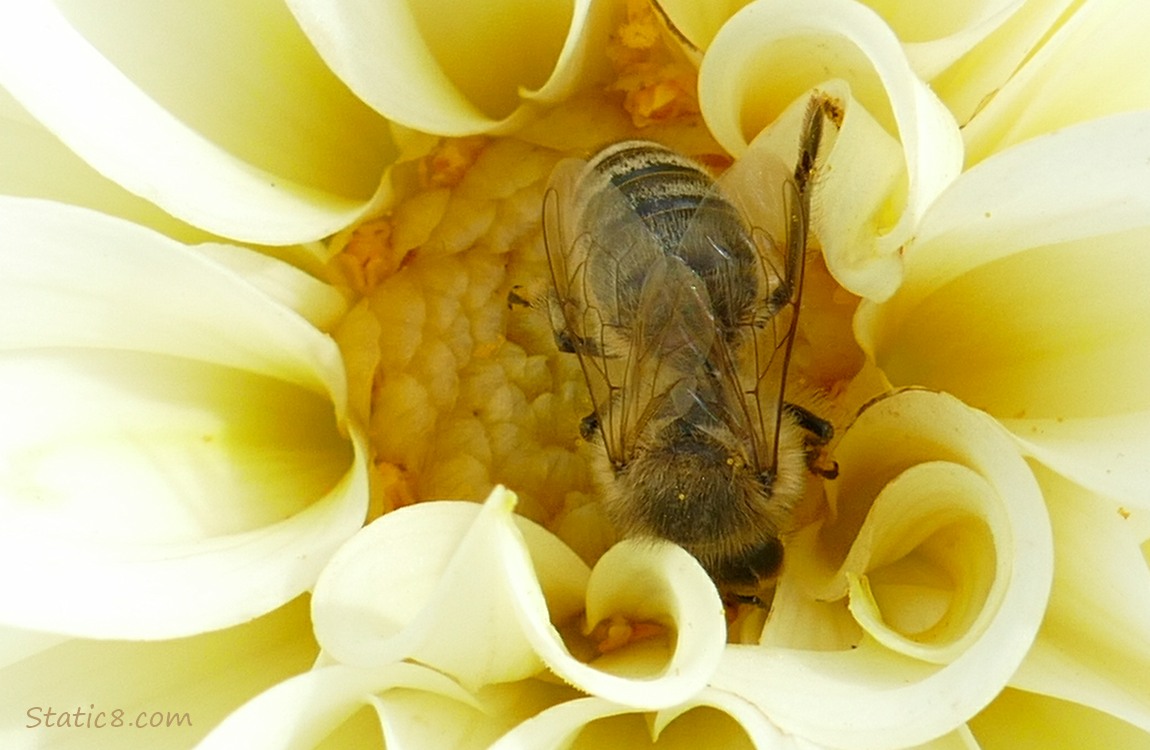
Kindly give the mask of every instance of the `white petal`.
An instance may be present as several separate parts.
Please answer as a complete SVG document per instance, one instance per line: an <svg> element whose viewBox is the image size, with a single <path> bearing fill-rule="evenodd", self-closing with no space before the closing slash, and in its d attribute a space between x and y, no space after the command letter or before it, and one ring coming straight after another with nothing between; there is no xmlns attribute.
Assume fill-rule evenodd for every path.
<svg viewBox="0 0 1150 750"><path fill-rule="evenodd" d="M675 29L696 49L705 50L723 25L734 13L747 4L747 0L721 0L705 3L691 2L687 0L659 0L658 5Z"/></svg>
<svg viewBox="0 0 1150 750"><path fill-rule="evenodd" d="M1001 15L987 21L1002 22L946 70L929 78L930 86L948 106L961 124L965 125L1007 82L1041 43L1049 37L1052 27L1063 21L1066 9L1074 4L1073 0L1029 0L1012 6L1004 6ZM908 55L919 61L917 68L925 72L930 71L917 50L908 49Z"/></svg>
<svg viewBox="0 0 1150 750"><path fill-rule="evenodd" d="M1150 300L1143 289L1150 274L1150 190L1150 114L1136 113L1093 121L1017 146L963 174L923 219L919 237L906 254L906 278L898 293L885 304L862 303L854 323L858 339L894 385L920 385L946 390L1004 420L1037 457L1078 481L1134 502L1145 503L1145 463L1139 459L1150 401L1144 374L1150 369ZM1096 443L1092 437L1113 429Z"/></svg>
<svg viewBox="0 0 1150 750"><path fill-rule="evenodd" d="M568 548L533 523L513 515L514 495L498 487L485 505L445 501L413 505L383 516L352 538L331 561L316 585L313 607L316 635L324 649L342 663L373 667L410 657L451 675L472 689L488 684L526 678L542 670L542 663L519 626L519 611L530 607L562 623L580 610L589 570Z"/></svg>
<svg viewBox="0 0 1150 750"><path fill-rule="evenodd" d="M558 641L548 638L536 628L535 645L551 669L583 691L627 705L645 708L661 707L681 702L701 689L719 662L726 638L723 607L713 583L692 556L673 544L648 540L626 540L609 549L597 563L588 582L586 618L591 628L615 614L634 621L659 623L672 632L670 644L640 644L652 648L624 648L585 665L571 657Z"/></svg>
<svg viewBox="0 0 1150 750"><path fill-rule="evenodd" d="M172 217L154 204L129 192L92 168L28 113L7 91L0 87L0 162L4 167L0 172L0 194L53 200L90 208L146 226L186 243L202 242L215 239L211 234Z"/></svg>
<svg viewBox="0 0 1150 750"><path fill-rule="evenodd" d="M679 742L685 748L704 746L733 747L743 744L764 750L787 750L814 747L800 738L786 735L755 706L739 696L719 690L708 688L680 706L657 713L652 722L652 734L673 748ZM714 709L709 711L692 712L697 708ZM715 721L720 717L726 721Z"/></svg>
<svg viewBox="0 0 1150 750"><path fill-rule="evenodd" d="M899 282L897 253L913 233L923 211L958 172L961 164L961 139L952 117L911 69L897 38L879 16L856 3L839 0L816 0L800 3L783 0L757 0L727 21L706 53L699 73L700 107L716 139L730 152L740 156L751 140L777 117L782 136L768 131L772 149L787 163L793 163L797 152L797 130L804 106L792 104L815 87L839 99L843 113L842 131L822 157L813 200L812 228L823 246L831 273L850 291L870 298L886 298Z"/></svg>
<svg viewBox="0 0 1150 750"><path fill-rule="evenodd" d="M343 295L333 287L320 281L295 267L258 252L234 245L208 243L195 246L196 250L221 265L228 268L265 293L273 300L297 312L318 329L329 332L348 313L347 302Z"/></svg>
<svg viewBox="0 0 1150 750"><path fill-rule="evenodd" d="M1150 26L1150 6L1118 0L1092 0L1081 5L1011 78L964 128L968 164L973 164L1026 139L1090 119L1120 112L1129 112L1150 106L1150 76L1144 63L1146 33Z"/></svg>
<svg viewBox="0 0 1150 750"><path fill-rule="evenodd" d="M316 633L326 651L343 663L374 666L409 657L452 675L468 688L529 677L547 667L577 688L629 705L651 707L675 704L700 689L718 661L725 635L722 606L710 580L690 555L672 545L621 544L607 553L590 575L578 558L556 538L525 519L513 515L514 495L498 487L481 509L470 503L435 502L412 506L387 515L350 540L322 574L315 593ZM642 622L656 622L675 633L672 646L640 641L588 664L575 658L555 628L569 624L582 608L586 590L588 627L614 615Z"/></svg>
<svg viewBox="0 0 1150 750"><path fill-rule="evenodd" d="M259 11L210 17L174 15L176 6L143 4L131 13L99 15L80 3L62 12L47 0L31 0L0 7L0 82L36 118L99 172L185 221L224 237L269 244L287 244L323 237L352 222L370 200L391 157L384 123L356 102L323 67L284 11L266 3Z"/></svg>
<svg viewBox="0 0 1150 750"><path fill-rule="evenodd" d="M1060 419L1002 419L1003 424L1014 433L1024 452L1085 487L1142 508L1150 507L1150 411L1138 411L1132 413L1092 418Z"/></svg>
<svg viewBox="0 0 1150 750"><path fill-rule="evenodd" d="M1144 731L1113 716L1081 705L1018 690L1008 689L970 723L974 736L985 750L997 748L1032 748L1046 750L1080 750L1084 748L1150 748L1150 736Z"/></svg>
<svg viewBox="0 0 1150 750"><path fill-rule="evenodd" d="M1025 4L1024 0L984 0L977 2L962 0L934 5L929 13L924 13L913 5L885 0L868 0L867 4L876 9L890 25L906 46L907 54L918 74L925 80L929 80L948 67L1013 16Z"/></svg>
<svg viewBox="0 0 1150 750"><path fill-rule="evenodd" d="M605 61L597 56L607 39L609 4L577 0L573 2L527 2L516 0L464 6L418 2L358 0L325 1L289 0L290 8L329 66L366 102L390 119L426 132L454 135L509 129L523 122L530 110L523 104L530 101L555 102L599 75Z"/></svg>
<svg viewBox="0 0 1150 750"><path fill-rule="evenodd" d="M841 473L834 485L837 520L826 528L818 550L789 544L786 577L805 578L815 600L834 600L837 588L850 590L851 608L867 635L851 647L814 650L778 644L802 639L768 631L761 646L730 646L711 684L750 700L783 730L832 747L901 747L922 743L955 730L995 697L1022 661L1042 620L1053 570L1050 530L1043 499L1032 474L1006 434L992 420L948 396L924 391L906 391L878 400L862 412L834 451ZM927 573L935 565L950 572L948 606L933 630L915 633L914 609L931 606L928 598L868 597L881 586L897 586L897 575L913 585L915 569ZM804 561L840 555L844 545L851 546L844 563L820 591L818 566ZM916 518L915 496L925 511ZM948 619L963 625L951 630Z"/></svg>
<svg viewBox="0 0 1150 750"><path fill-rule="evenodd" d="M542 750L571 748L582 731L591 723L618 716L624 716L634 711L631 707L618 705L597 697L589 697L565 702L544 711L519 725L491 746L491 750ZM609 740L613 746L624 746L623 736L617 735Z"/></svg>
<svg viewBox="0 0 1150 750"><path fill-rule="evenodd" d="M235 624L278 606L310 586L327 556L362 523L367 498L364 440L345 424L346 398L342 367L334 343L289 309L227 269L184 246L133 225L80 209L32 200L0 200L0 231L11 244L0 255L0 310L6 322L0 334L0 393L6 418L0 437L0 503L3 564L29 566L36 574L6 580L0 618L19 626L96 637L170 637ZM76 590L69 598L42 596L58 586Z"/></svg>
<svg viewBox="0 0 1150 750"><path fill-rule="evenodd" d="M594 697L569 701L547 709L516 727L492 746L492 750L542 750L550 748L577 748L658 746L670 750L704 747L739 748L759 748L763 750L790 750L812 746L784 735L775 728L752 706L736 696L716 690L705 689L696 697L681 705L653 716L637 713L633 709Z"/></svg>
<svg viewBox="0 0 1150 750"><path fill-rule="evenodd" d="M933 740L915 746L907 750L980 750L981 747L966 724L949 733Z"/></svg>
<svg viewBox="0 0 1150 750"><path fill-rule="evenodd" d="M454 722L468 723L478 707L473 698L448 678L432 670L416 665L399 663L371 669L363 669L341 665L326 667L304 673L278 684L247 703L214 729L197 747L201 750L229 750L233 748L312 748L361 708L376 702L386 703L390 691L418 691L415 709L422 703L430 710L422 717L434 730L427 739L459 739ZM389 747L412 747L404 743L389 743Z"/></svg>
<svg viewBox="0 0 1150 750"><path fill-rule="evenodd" d="M0 704L9 708L0 719L0 742L5 747L89 748L110 742L117 748L189 747L240 705L280 681L307 669L317 653L309 624L307 600L304 596L275 611L239 626L183 639L155 642L68 639L0 670ZM54 710L53 723L60 722L60 713L82 711L80 727L48 727L47 709ZM124 726L116 727L112 722L118 710ZM163 726L148 726L153 721L161 722Z"/></svg>
<svg viewBox="0 0 1150 750"><path fill-rule="evenodd" d="M1038 474L1049 506L1054 533L1057 572L1046 617L1032 650L1011 682L1012 686L1089 706L1129 722L1150 733L1150 683L1145 679L1150 669L1150 566L1146 551L1150 536L1150 510L1143 508L1128 510L1084 490L1045 470Z"/></svg>

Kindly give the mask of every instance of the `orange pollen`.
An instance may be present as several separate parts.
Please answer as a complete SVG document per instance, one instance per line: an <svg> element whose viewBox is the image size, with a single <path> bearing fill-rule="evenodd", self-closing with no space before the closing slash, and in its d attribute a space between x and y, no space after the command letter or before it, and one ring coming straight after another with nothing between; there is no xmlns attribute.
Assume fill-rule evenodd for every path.
<svg viewBox="0 0 1150 750"><path fill-rule="evenodd" d="M469 137L445 139L419 162L419 182L426 187L453 187L459 184L480 153L489 142L485 136L467 136Z"/></svg>
<svg viewBox="0 0 1150 750"><path fill-rule="evenodd" d="M666 632L666 627L658 623L643 621L631 621L620 615L616 614L595 626L590 635L592 639L596 641L596 649L601 654L609 653L636 642L664 636Z"/></svg>

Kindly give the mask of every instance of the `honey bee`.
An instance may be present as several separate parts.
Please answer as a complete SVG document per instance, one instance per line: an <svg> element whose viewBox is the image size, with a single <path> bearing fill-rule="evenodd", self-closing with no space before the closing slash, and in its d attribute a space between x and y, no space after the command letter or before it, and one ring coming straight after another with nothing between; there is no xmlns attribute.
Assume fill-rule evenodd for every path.
<svg viewBox="0 0 1150 750"><path fill-rule="evenodd" d="M820 463L821 452L833 435L832 424L786 399L787 373L801 304L810 194L824 120L838 114L829 99L816 97L807 109L796 168L753 166L759 191L782 190L774 219L781 244L745 214L735 196L696 162L654 142L628 141L609 146L588 160L564 160L551 175L543 206L544 236L553 284L551 314L559 349L578 355L595 410L580 424L583 438L603 445L597 473L607 514L621 536L666 538L692 553L726 596L753 602L778 574L784 557L780 536L791 529L792 510L804 493L808 474L835 475Z"/></svg>

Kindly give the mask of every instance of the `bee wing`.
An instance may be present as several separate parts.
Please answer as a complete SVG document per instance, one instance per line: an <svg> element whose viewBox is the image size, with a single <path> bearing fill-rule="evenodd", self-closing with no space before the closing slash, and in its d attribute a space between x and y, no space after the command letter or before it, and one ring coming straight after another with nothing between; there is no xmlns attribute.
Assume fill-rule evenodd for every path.
<svg viewBox="0 0 1150 750"><path fill-rule="evenodd" d="M663 255L654 262L644 280L637 319L627 360L627 368L617 410L618 434L624 438L624 451L634 445L634 440L651 425L683 416L689 409L706 402L709 379L705 366L717 338L712 304L703 281L682 259L672 255Z"/></svg>
<svg viewBox="0 0 1150 750"><path fill-rule="evenodd" d="M753 297L737 302L730 329L716 338L710 358L717 378L712 410L719 410L718 418L750 448L752 461L760 472L773 472L777 466L778 434L782 418L787 371L798 318L806 242L806 213L790 171L771 154L751 149L717 181L714 190L739 212L742 223L750 229L750 257L741 257L729 247L731 240L712 236L714 223L698 215L684 234L683 246L713 249L719 274L711 283L721 285L723 295L735 300L738 289L754 290Z"/></svg>
<svg viewBox="0 0 1150 750"><path fill-rule="evenodd" d="M555 291L551 315L564 344L578 354L610 461L617 466L626 465L640 435L654 419L672 418L690 406L690 379L706 359L715 328L709 299L700 279L680 259L667 257L658 239L621 194L610 183L580 190L587 162L568 159L557 166L550 179L544 201L544 238Z"/></svg>

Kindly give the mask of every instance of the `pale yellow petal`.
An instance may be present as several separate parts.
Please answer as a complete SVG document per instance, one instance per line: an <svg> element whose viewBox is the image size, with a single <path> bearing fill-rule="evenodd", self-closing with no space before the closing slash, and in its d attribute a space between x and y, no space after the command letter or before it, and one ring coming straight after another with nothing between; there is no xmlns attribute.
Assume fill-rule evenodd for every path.
<svg viewBox="0 0 1150 750"><path fill-rule="evenodd" d="M872 8L888 22L905 46L907 55L916 71L924 80L929 80L945 69L1007 21L1025 4L1024 0L955 0L933 3L927 13L921 6L896 0L864 0L865 4Z"/></svg>
<svg viewBox="0 0 1150 750"><path fill-rule="evenodd" d="M964 128L963 134L967 147L967 164L973 164L1026 139L1094 118L1150 107L1150 70L1145 63L1145 39L1150 26L1150 5L1119 0L1093 0L1082 4L1011 78Z"/></svg>
<svg viewBox="0 0 1150 750"><path fill-rule="evenodd" d="M511 129L525 120L531 102L556 102L602 73L606 60L600 56L608 35L612 3L593 3L588 0L504 0L500 2L465 4L361 0L288 0L289 7L328 65L368 104L390 119L425 132L452 135Z"/></svg>
<svg viewBox="0 0 1150 750"><path fill-rule="evenodd" d="M1150 650L1150 521L1150 508L1127 509L1076 486L1048 471L1038 473L1049 506L1054 534L1057 572L1046 617L1032 650L1011 682L1012 686L1085 705L1143 728L1150 743Z"/></svg>
<svg viewBox="0 0 1150 750"><path fill-rule="evenodd" d="M920 385L945 390L1005 421L1040 458L1077 481L1141 504L1146 500L1144 450L1150 392L1145 386L1150 364L1150 302L1144 287L1150 272L1150 148L1150 114L1134 113L1086 123L1015 147L965 173L926 215L916 242L906 253L906 279L896 295L885 304L862 303L855 321L857 337L893 385ZM1112 429L1097 442L1084 439Z"/></svg>
<svg viewBox="0 0 1150 750"><path fill-rule="evenodd" d="M612 651L586 665L576 660L554 640L537 636L536 645L550 669L585 692L623 704L647 709L677 704L703 688L719 661L727 637L722 603L712 582L695 559L678 546L655 540L626 540L609 549L597 563L588 582L586 618L588 629L612 618L622 618L629 622L656 623L667 630L666 639L654 638Z"/></svg>
<svg viewBox="0 0 1150 750"><path fill-rule="evenodd" d="M813 643L801 617L771 618L760 646L730 646L711 684L750 700L783 730L829 746L912 746L954 731L997 695L1027 653L1043 616L1054 568L1049 523L1039 486L1008 435L993 420L944 394L912 389L877 400L861 413L834 451L841 475L830 485L836 516L819 537L801 534L788 547L788 562L781 584L805 588L812 603L805 610L810 619L824 618L827 635ZM858 625L853 642L834 641L852 633L823 609L846 594ZM773 607L789 606L798 595L794 592ZM842 558L837 571L827 563Z"/></svg>
<svg viewBox="0 0 1150 750"><path fill-rule="evenodd" d="M1144 509L1150 508L1150 436L1150 411L1142 410L1125 414L1069 419L1052 418L1018 419L1001 419L1002 423L1014 433L1024 452L1082 485L1105 495Z"/></svg>
<svg viewBox="0 0 1150 750"><path fill-rule="evenodd" d="M705 50L723 25L738 10L748 4L751 0L725 0L704 3L687 0L659 0L658 4L670 23L686 40L690 45L699 50Z"/></svg>
<svg viewBox="0 0 1150 750"><path fill-rule="evenodd" d="M308 669L318 650L310 631L307 599L302 597L281 608L243 625L187 638L156 642L63 639L56 645L5 667L0 673L0 704L7 708L0 717L0 744L6 748L43 747L80 750L100 746L142 750L158 747L190 747L240 705L281 680ZM73 712L73 724L79 709L81 726L59 727L62 712ZM113 724L118 712L123 726Z"/></svg>
<svg viewBox="0 0 1150 750"><path fill-rule="evenodd" d="M215 728L197 747L201 750L229 750L233 748L312 748L364 706L376 705L377 710L388 702L391 691L399 692L400 700L414 697L411 713L418 714L431 731L425 739L432 742L462 739L459 729L473 722L478 709L475 699L442 674L418 665L398 663L370 669L336 665L305 672L278 684L248 702ZM417 745L401 742L388 742L389 747L409 748Z"/></svg>
<svg viewBox="0 0 1150 750"><path fill-rule="evenodd" d="M214 243L196 245L195 250L222 266L228 268L265 293L273 300L298 313L319 330L331 332L348 312L346 299L338 290L293 266L244 247Z"/></svg>
<svg viewBox="0 0 1150 750"><path fill-rule="evenodd" d="M966 724L953 731L933 740L915 746L906 750L981 750L979 743Z"/></svg>
<svg viewBox="0 0 1150 750"><path fill-rule="evenodd" d="M785 734L776 726L753 704L741 697L724 691L708 688L680 706L656 713L651 723L652 734L669 747L681 746L685 749L702 746L729 747L747 746L767 750L788 750L808 745Z"/></svg>
<svg viewBox="0 0 1150 750"><path fill-rule="evenodd" d="M515 496L498 487L484 506L460 502L425 503L398 510L374 522L350 540L329 563L316 586L313 610L317 636L326 652L342 663L358 666L380 666L409 657L455 677L468 688L530 677L544 668L519 622L524 609L561 623L580 611L589 570L557 539L529 521L512 515Z"/></svg>
<svg viewBox="0 0 1150 750"><path fill-rule="evenodd" d="M498 487L482 508L470 503L440 502L416 505L387 515L353 538L329 564L317 585L315 597L316 632L326 651L344 664L379 665L409 657L448 673L472 690L488 684L529 677L547 668L577 688L627 705L653 707L676 704L700 689L716 665L726 637L722 607L711 580L686 552L669 544L621 544L609 551L591 573L563 543L534 524L511 513L515 496ZM609 619L629 633L631 622L653 625L657 635L632 641L624 635L604 654L589 663L576 658L559 631L573 629L573 617L581 612L585 594L588 630ZM641 591L630 586L636 579L649 582Z"/></svg>
<svg viewBox="0 0 1150 750"><path fill-rule="evenodd" d="M683 704L653 716L595 697L569 701L547 709L516 727L492 746L492 750L542 750L568 748L580 750L608 747L652 747L667 750L688 750L701 747L772 750L794 750L814 748L810 743L782 734L753 706L737 696L713 689L705 689Z"/></svg>
<svg viewBox="0 0 1150 750"><path fill-rule="evenodd" d="M981 750L1129 750L1147 750L1150 746L1150 734L1111 715L1076 704L1024 691L1008 689L971 721L970 726Z"/></svg>
<svg viewBox="0 0 1150 750"><path fill-rule="evenodd" d="M277 606L310 587L327 556L362 523L367 504L366 451L362 437L347 424L344 374L335 343L281 302L195 250L126 222L77 208L34 200L4 199L0 201L0 231L11 244L0 258L0 307L6 323L0 336L0 378L5 422L0 434L0 503L3 564L27 566L34 574L6 579L0 618L20 626L96 637L174 637L242 622ZM43 590L65 586L76 591L71 597L44 597Z"/></svg>
<svg viewBox="0 0 1150 750"><path fill-rule="evenodd" d="M275 3L190 6L140 2L130 11L111 13L84 3L68 3L62 9L47 0L30 0L0 8L0 83L34 116L97 171L190 224L230 238L269 244L288 244L323 237L350 223L365 209L393 155L385 122L352 97L316 56L284 8Z"/></svg>
<svg viewBox="0 0 1150 750"><path fill-rule="evenodd" d="M491 746L491 750L555 750L580 747L578 743L589 726L604 729L611 718L628 716L634 709L616 704L597 697L587 697L561 703L525 721L506 734ZM626 746L628 736L643 741L645 737L641 727L630 726L625 729L618 727L619 722L611 722L615 731L599 735L601 741L617 747Z"/></svg>
<svg viewBox="0 0 1150 750"><path fill-rule="evenodd" d="M841 131L824 148L812 203L812 229L823 248L831 274L847 289L864 297L885 298L898 286L900 275L898 252L912 235L923 211L957 174L961 163L961 137L949 112L912 71L898 40L884 21L867 8L846 0L818 0L801 4L782 0L759 0L741 10L727 22L708 49L699 72L700 106L709 127L721 145L738 157L763 129L768 148L789 165L797 159L798 133L807 94L814 88L835 98L841 114Z"/></svg>
<svg viewBox="0 0 1150 750"><path fill-rule="evenodd" d="M174 239L188 243L202 242L216 239L214 235L178 220L154 204L130 192L91 167L32 116L0 85L0 165L0 194L54 200L94 209L157 230Z"/></svg>
<svg viewBox="0 0 1150 750"><path fill-rule="evenodd" d="M961 124L965 125L996 93L1010 78L1040 43L1049 36L1051 29L1064 19L1063 15L1067 8L1075 4L1074 0L1027 0L1010 11L1008 17L970 50L946 69L929 80L931 87L947 105Z"/></svg>

